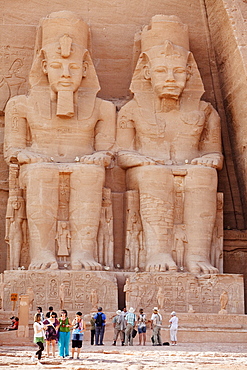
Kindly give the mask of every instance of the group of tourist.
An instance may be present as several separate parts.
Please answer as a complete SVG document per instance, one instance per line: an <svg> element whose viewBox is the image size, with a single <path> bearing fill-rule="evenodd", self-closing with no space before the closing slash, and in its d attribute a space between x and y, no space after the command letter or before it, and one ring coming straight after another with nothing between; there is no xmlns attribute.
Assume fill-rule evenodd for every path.
<svg viewBox="0 0 247 370"><path fill-rule="evenodd" d="M37 307L37 311L34 317L34 341L38 346L35 356L32 357L32 361L40 361L44 347L44 342L46 345L46 353L48 357L51 355L55 358L56 345L58 342L59 354L60 357L74 359L75 353L77 354L77 359L79 359L81 349L86 328L86 324L80 311L76 312L75 317L72 322L68 317L67 311L63 309L59 318L57 317L57 313L53 311L52 305L44 317L41 307ZM112 320L114 331L113 341L112 345L116 346L119 336L122 346L133 345L133 339L138 332L139 338L139 345L145 346L146 342L147 319L142 308L136 316L134 308L130 307L128 311L124 308L123 310L117 310L115 315ZM104 337L106 321L106 316L103 312L100 306L97 313L93 313L90 320L91 328L91 345L104 345L103 341ZM162 317L157 307L154 307L150 322L153 333L151 339L154 346L158 346L162 345L160 330L162 325ZM178 319L174 310L169 321L171 344L176 346L177 340ZM69 353L70 337L72 338L71 358ZM72 336L69 334L72 328ZM169 344L168 342L163 344Z"/></svg>
<svg viewBox="0 0 247 370"><path fill-rule="evenodd" d="M134 312L136 311L131 306L127 313L126 308L122 311L120 310L116 311L116 315L113 319L114 334L113 341L113 345L115 346L119 335L122 345L133 345L133 339L138 331L139 337L139 345L145 346L146 342L146 338L147 320L142 308L137 316ZM161 334L160 334L162 323L162 317L157 307L154 307L150 322L151 322L151 328L153 332L151 339L154 346L158 346L162 345ZM171 314L171 318L169 321L170 333L171 345L177 345L178 318L174 310ZM166 344L170 344L167 341Z"/></svg>

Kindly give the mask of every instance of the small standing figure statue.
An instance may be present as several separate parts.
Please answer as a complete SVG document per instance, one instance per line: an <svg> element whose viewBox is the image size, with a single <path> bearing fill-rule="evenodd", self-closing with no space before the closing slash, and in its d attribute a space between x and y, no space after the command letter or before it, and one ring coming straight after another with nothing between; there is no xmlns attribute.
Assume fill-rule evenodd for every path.
<svg viewBox="0 0 247 370"><path fill-rule="evenodd" d="M113 248L114 244L113 235L113 215L111 195L111 189L107 188L103 188L102 204L101 213L98 232L97 240L98 244L98 257L99 261L98 262L107 266L113 268Z"/></svg>
<svg viewBox="0 0 247 370"><path fill-rule="evenodd" d="M58 249L57 254L59 257L63 257L63 258L66 262L66 257L69 256L69 252L71 248L71 237L69 227L69 222L65 221L58 221L57 226L57 232L56 237Z"/></svg>
<svg viewBox="0 0 247 370"><path fill-rule="evenodd" d="M217 313L222 314L227 314L226 305L227 307L228 301L228 293L224 290L220 296L220 302L221 308L219 312Z"/></svg>
<svg viewBox="0 0 247 370"><path fill-rule="evenodd" d="M34 292L32 288L33 287L29 287L27 288L27 292L29 299L29 310L32 311L33 311L34 296Z"/></svg>
<svg viewBox="0 0 247 370"><path fill-rule="evenodd" d="M127 217L127 234L126 253L128 253L129 267L132 271L133 270L137 267L139 267L139 254L140 250L142 247L142 226L140 217L137 212L133 212L130 210ZM126 257L126 261L127 263L127 259Z"/></svg>
<svg viewBox="0 0 247 370"><path fill-rule="evenodd" d="M163 309L164 308L164 304L165 296L162 290L162 287L160 287L158 288L157 297L158 307L159 309Z"/></svg>
<svg viewBox="0 0 247 370"><path fill-rule="evenodd" d="M176 259L177 265L180 270L183 270L184 266L184 257L185 247L185 243L188 243L187 237L185 229L185 225L181 224L182 225L176 225L174 237L174 247L176 255Z"/></svg>
<svg viewBox="0 0 247 370"><path fill-rule="evenodd" d="M131 291L131 287L130 283L129 278L127 278L125 284L123 288L123 290L125 294L125 300L126 306L125 304L127 311L128 311L130 307L130 296L132 289Z"/></svg>
<svg viewBox="0 0 247 370"><path fill-rule="evenodd" d="M92 312L94 312L98 310L98 295L96 289L92 289L90 295L90 301L92 305L91 313Z"/></svg>
<svg viewBox="0 0 247 370"><path fill-rule="evenodd" d="M21 252L22 245L26 242L26 222L25 203L23 198L19 193L9 197L7 206L6 221L6 231L5 240L8 245L9 243L9 254L10 258L9 263L9 269L14 270L19 267Z"/></svg>
<svg viewBox="0 0 247 370"><path fill-rule="evenodd" d="M64 309L65 295L65 285L66 284L62 283L59 288L59 293L60 305L60 309L62 310Z"/></svg>

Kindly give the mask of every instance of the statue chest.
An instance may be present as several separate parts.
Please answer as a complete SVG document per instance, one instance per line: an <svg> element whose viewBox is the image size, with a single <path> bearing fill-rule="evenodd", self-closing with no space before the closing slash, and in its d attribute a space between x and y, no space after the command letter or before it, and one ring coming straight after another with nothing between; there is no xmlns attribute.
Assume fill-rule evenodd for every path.
<svg viewBox="0 0 247 370"><path fill-rule="evenodd" d="M199 141L202 132L204 127L205 119L205 115L203 111L182 112L178 111L174 111L166 113L158 113L148 112L144 110L140 109L139 115L135 123L136 132L139 137L145 138L150 140L155 141L162 138L164 141L172 143L183 140L190 141Z"/></svg>

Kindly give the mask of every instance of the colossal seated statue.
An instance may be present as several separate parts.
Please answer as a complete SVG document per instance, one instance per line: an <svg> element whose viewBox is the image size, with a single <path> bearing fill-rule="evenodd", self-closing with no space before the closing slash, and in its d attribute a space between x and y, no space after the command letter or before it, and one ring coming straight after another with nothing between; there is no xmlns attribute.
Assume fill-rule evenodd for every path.
<svg viewBox="0 0 247 370"><path fill-rule="evenodd" d="M73 13L66 11L52 13L41 21L37 33L34 58L30 74L30 82L31 88L28 96L15 96L8 102L6 110L5 145L5 158L8 164L19 166L18 186L11 190L12 196L23 190L25 196L30 254L30 269L58 269L58 254L63 261L70 254L71 269L99 270L102 266L94 259L98 227L101 213L102 189L104 185L105 169L110 163L112 159L111 149L115 138L115 109L113 104L96 97L100 86L87 47L89 27ZM65 225L67 245L61 245L59 225ZM19 265L15 259L15 267Z"/></svg>
<svg viewBox="0 0 247 370"><path fill-rule="evenodd" d="M223 159L221 152L221 132L219 115L210 104L200 100L204 91L202 81L196 63L189 49L188 27L182 23L177 16L158 15L152 18L151 24L143 29L141 36L141 53L132 80L131 89L135 97L120 110L117 127L118 163L126 172L128 190L139 191L140 211L146 255L145 271L177 271L178 267L194 273L215 273L219 271L210 263L210 252L216 215L217 199L217 170L222 169ZM184 231L181 238L182 248L177 248L178 230ZM180 256L173 256L177 249Z"/></svg>

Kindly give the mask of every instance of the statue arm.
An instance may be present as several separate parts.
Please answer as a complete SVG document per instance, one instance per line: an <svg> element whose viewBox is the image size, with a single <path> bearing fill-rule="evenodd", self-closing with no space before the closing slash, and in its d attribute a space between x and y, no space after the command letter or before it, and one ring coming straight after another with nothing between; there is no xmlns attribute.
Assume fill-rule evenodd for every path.
<svg viewBox="0 0 247 370"><path fill-rule="evenodd" d="M100 165L106 167L110 165L111 161L114 157L112 151L115 141L115 117L116 119L115 107L113 103L99 99L98 98L96 104L99 104L98 108L99 112L98 120L95 127L95 145L94 143L95 152L90 155L85 155L79 160L83 163L88 164L93 164Z"/></svg>
<svg viewBox="0 0 247 370"><path fill-rule="evenodd" d="M24 105L22 101L25 96L21 96L10 99L6 107L5 114L5 131L4 150L4 154L5 160L9 163L13 163L18 162L17 158L19 153L26 148L27 144L26 142L27 136L27 123L24 114L24 108L23 110Z"/></svg>
<svg viewBox="0 0 247 370"><path fill-rule="evenodd" d="M22 164L27 163L46 162L50 162L51 158L39 153L34 152L29 148L27 143L28 135L28 125L26 117L27 113L27 105L26 96L22 95L10 99L6 107L5 116L5 131L4 152L4 156L7 163L17 163Z"/></svg>
<svg viewBox="0 0 247 370"><path fill-rule="evenodd" d="M215 168L219 170L222 169L223 163L223 156L221 150L221 132L220 117L216 111L211 105L204 102L200 102L207 106L204 109L206 116L206 120L205 125L204 132L202 136L202 139L199 145L199 149L201 153L201 157L196 158L192 160L191 164L199 165L203 165Z"/></svg>
<svg viewBox="0 0 247 370"><path fill-rule="evenodd" d="M138 166L151 165L155 165L161 162L150 157L143 155L139 153L135 150L135 140L136 136L134 112L138 108L137 104L134 99L122 107L119 113L117 123L117 128L116 143L118 154L118 164L121 168L125 169Z"/></svg>

